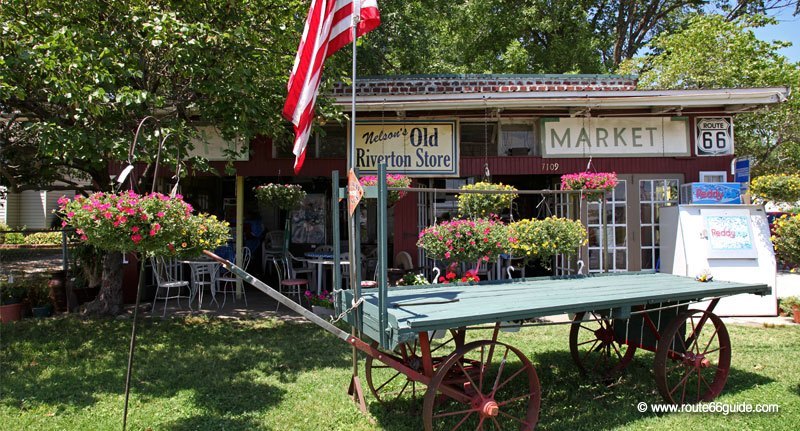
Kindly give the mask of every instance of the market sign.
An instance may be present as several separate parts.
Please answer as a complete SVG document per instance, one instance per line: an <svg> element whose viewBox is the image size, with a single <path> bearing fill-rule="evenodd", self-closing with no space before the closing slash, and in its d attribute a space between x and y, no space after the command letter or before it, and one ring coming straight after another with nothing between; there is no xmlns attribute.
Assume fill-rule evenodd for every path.
<svg viewBox="0 0 800 431"><path fill-rule="evenodd" d="M188 157L202 157L210 161L249 161L249 148L246 140L242 138L238 138L233 140L225 140L216 128L211 126L205 126L203 127L197 127L198 136L191 139L193 149L188 150Z"/></svg>
<svg viewBox="0 0 800 431"><path fill-rule="evenodd" d="M733 122L731 117L718 117L714 118L696 118L696 154L699 156L710 156L733 155Z"/></svg>
<svg viewBox="0 0 800 431"><path fill-rule="evenodd" d="M543 146L543 157L549 158L562 157L643 157L689 156L689 130L686 117L622 117L600 118L542 118L541 123L541 142Z"/></svg>
<svg viewBox="0 0 800 431"><path fill-rule="evenodd" d="M388 173L399 173L411 176L442 177L458 177L459 157L457 135L457 122L453 120L407 121L361 121L356 123L355 144L355 166L361 174L368 173L377 173L378 164L386 164Z"/></svg>

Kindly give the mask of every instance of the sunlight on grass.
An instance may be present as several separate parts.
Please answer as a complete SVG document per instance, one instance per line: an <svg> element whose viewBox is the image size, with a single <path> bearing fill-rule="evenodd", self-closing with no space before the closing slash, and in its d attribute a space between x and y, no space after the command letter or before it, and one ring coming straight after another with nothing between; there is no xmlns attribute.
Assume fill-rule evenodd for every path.
<svg viewBox="0 0 800 431"><path fill-rule="evenodd" d="M130 430L223 430L421 430L421 404L409 412L409 400L379 404L366 389L370 415L363 416L345 393L350 375L350 350L346 344L312 325L266 320L221 320L192 316L185 319L143 320L139 332L129 419ZM637 413L636 402L660 403L653 377L651 353L639 352L623 377L609 386L580 376L568 352L568 326L550 326L524 330L514 334L501 334L500 340L521 349L533 362L542 385L543 397L538 430L606 429L793 429L800 415L800 363L795 356L800 349L800 327L760 328L729 325L733 349L733 365L727 386L718 401L724 403L779 403L780 414L678 414L658 415ZM0 428L7 430L117 429L121 426L124 380L130 322L125 320L82 321L71 316L40 320L29 320L0 326ZM471 341L492 335L484 331L467 334Z"/></svg>

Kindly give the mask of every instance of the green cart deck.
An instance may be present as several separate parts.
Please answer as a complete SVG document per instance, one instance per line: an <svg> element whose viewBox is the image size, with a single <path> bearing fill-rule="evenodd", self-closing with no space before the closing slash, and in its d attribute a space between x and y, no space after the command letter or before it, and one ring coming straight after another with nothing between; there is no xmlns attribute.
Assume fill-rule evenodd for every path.
<svg viewBox="0 0 800 431"><path fill-rule="evenodd" d="M762 295L769 294L771 290L767 284L747 284L719 281L701 283L692 278L660 273L619 273L590 276L570 277L546 277L522 279L503 282L491 282L479 285L394 287L388 290L388 329L391 348L416 337L419 332L468 326L592 310L613 310L615 316L626 317L634 306L673 301L686 301L748 293ZM379 310L377 289L363 289L363 333L374 341L379 339L378 318ZM351 304L352 292L345 289L343 297L347 304ZM354 324L351 313L347 318L350 324Z"/></svg>

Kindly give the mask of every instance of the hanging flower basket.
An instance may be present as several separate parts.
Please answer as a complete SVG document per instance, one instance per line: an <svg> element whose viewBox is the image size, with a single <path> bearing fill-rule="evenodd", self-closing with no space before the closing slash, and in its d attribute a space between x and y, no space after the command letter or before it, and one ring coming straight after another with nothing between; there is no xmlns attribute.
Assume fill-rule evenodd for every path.
<svg viewBox="0 0 800 431"><path fill-rule="evenodd" d="M450 263L461 262L475 264L481 260L486 261L494 259L508 247L508 239L506 225L500 221L492 219L477 219L475 220L460 220L446 221L426 228L420 232L417 245L427 251L430 257Z"/></svg>
<svg viewBox="0 0 800 431"><path fill-rule="evenodd" d="M488 217L494 214L499 214L504 210L510 208L512 202L518 195L514 193L491 194L475 193L462 193L458 195L458 206L460 217L477 218L481 218ZM518 191L515 187L501 183L497 184L485 182L479 182L474 184L462 186L460 190L481 190L508 191Z"/></svg>
<svg viewBox="0 0 800 431"><path fill-rule="evenodd" d="M411 180L408 176L400 174L387 174L386 177L387 187L391 187L406 188L411 186ZM388 196L387 205L391 206L401 199L406 196L407 192L401 191L389 191ZM371 176L367 176L361 177L359 181L362 187L378 185L377 184L378 177L373 175Z"/></svg>
<svg viewBox="0 0 800 431"><path fill-rule="evenodd" d="M616 172L581 172L583 173L568 174L562 175L561 180L562 190L583 190L586 198L592 200L600 199L604 197L605 193L614 189L618 182Z"/></svg>
<svg viewBox="0 0 800 431"><path fill-rule="evenodd" d="M280 184L270 183L264 185L258 186L254 188L255 195L259 202L267 205L271 205L283 210L289 211L298 207L306 197L306 193L300 185L290 184Z"/></svg>
<svg viewBox="0 0 800 431"><path fill-rule="evenodd" d="M103 250L125 252L138 252L150 256L195 256L200 254L203 249L213 249L227 242L229 235L228 223L206 214L192 215L192 206L182 200L182 196L171 197L158 193L142 195L130 191L116 194L99 192L86 197L80 196L72 200L63 197L59 200L60 210L64 219L62 226L73 226L80 240Z"/></svg>
<svg viewBox="0 0 800 431"><path fill-rule="evenodd" d="M508 226L509 234L509 251L513 256L527 259L536 258L545 260L559 254L571 255L576 254L579 248L587 243L587 233L580 221L556 217L549 217L541 220L533 219L525 219L512 223Z"/></svg>

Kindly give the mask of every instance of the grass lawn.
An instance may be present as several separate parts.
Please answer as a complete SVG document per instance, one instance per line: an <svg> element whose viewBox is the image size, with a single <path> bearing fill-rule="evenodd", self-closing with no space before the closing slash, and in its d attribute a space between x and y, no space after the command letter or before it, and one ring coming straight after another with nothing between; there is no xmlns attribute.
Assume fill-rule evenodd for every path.
<svg viewBox="0 0 800 431"><path fill-rule="evenodd" d="M128 428L134 430L421 430L420 409L409 412L406 404L381 405L368 393L370 416L361 415L346 394L351 350L343 342L312 325L265 320L235 321L192 317L184 319L141 319ZM581 378L568 353L568 325L529 328L514 334L501 334L501 340L519 348L533 361L542 384L543 400L537 430L613 429L784 430L797 429L800 417L800 327L759 328L728 325L733 347L733 365L727 385L719 403L774 403L780 405L780 413L723 415L711 413L657 415L637 412L637 402L660 403L651 371L653 354L639 352L625 377L610 387ZM104 320L84 321L70 316L0 325L0 430L96 430L121 428L124 381L130 329L130 320Z"/></svg>

